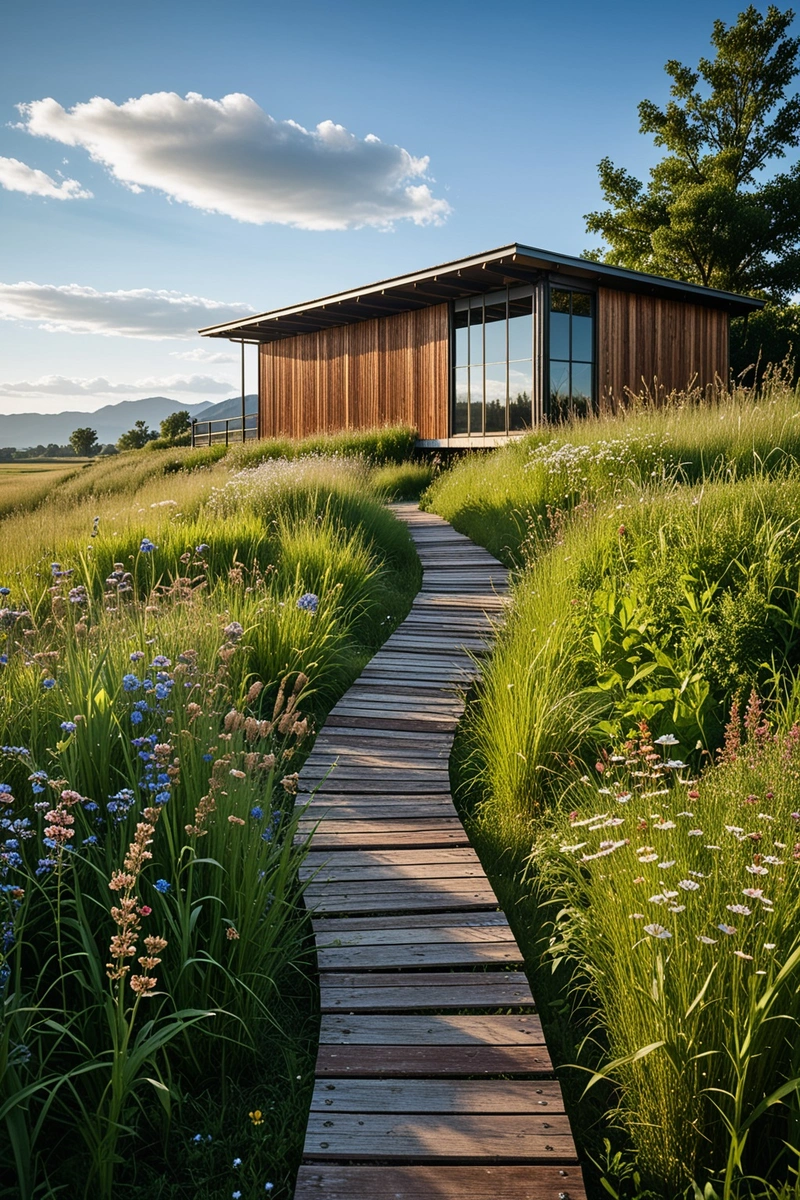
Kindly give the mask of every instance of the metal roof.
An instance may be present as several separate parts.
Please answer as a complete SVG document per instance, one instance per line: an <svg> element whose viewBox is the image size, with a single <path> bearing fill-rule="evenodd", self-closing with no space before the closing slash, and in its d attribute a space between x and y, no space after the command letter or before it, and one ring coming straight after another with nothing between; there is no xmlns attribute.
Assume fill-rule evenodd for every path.
<svg viewBox="0 0 800 1200"><path fill-rule="evenodd" d="M684 300L727 311L735 317L763 307L763 301L713 289L514 243L491 251L303 303L200 329L203 336L266 342L420 308L521 283L533 283L545 273L627 291Z"/></svg>

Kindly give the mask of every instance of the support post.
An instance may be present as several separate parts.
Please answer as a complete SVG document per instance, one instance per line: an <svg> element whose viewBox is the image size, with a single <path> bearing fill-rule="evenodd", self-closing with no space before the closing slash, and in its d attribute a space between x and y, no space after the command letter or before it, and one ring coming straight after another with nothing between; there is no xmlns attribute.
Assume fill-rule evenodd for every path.
<svg viewBox="0 0 800 1200"><path fill-rule="evenodd" d="M246 419L246 399L245 376L245 342L243 338L241 341L241 398L242 442L244 443L246 435L245 431Z"/></svg>

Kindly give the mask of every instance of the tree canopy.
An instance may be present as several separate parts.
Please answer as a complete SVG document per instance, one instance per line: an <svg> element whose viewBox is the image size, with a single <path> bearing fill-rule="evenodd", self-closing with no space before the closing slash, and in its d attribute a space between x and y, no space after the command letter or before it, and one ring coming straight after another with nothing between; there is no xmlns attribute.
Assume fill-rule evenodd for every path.
<svg viewBox="0 0 800 1200"><path fill-rule="evenodd" d="M787 34L795 13L770 5L764 16L751 4L730 27L718 19L711 34L714 58L701 58L695 70L671 59L664 67L671 81L671 98L664 109L647 99L638 106L641 133L649 134L666 153L651 170L647 185L606 157L598 165L601 189L608 207L586 215L587 229L602 236L607 246L587 253L596 260L740 293L759 294L781 302L800 289L800 162L776 172L776 163L800 143L800 94L787 94L797 73L800 39Z"/></svg>
<svg viewBox="0 0 800 1200"><path fill-rule="evenodd" d="M149 429L145 420L136 421L131 429L120 436L117 442L117 447L121 450L128 450L141 449L150 441L154 440L158 435L155 431Z"/></svg>
<svg viewBox="0 0 800 1200"><path fill-rule="evenodd" d="M99 447L98 438L96 431L89 427L81 427L74 430L70 435L69 442L78 457L85 457L95 453Z"/></svg>
<svg viewBox="0 0 800 1200"><path fill-rule="evenodd" d="M164 439L174 439L190 431L191 427L191 420L188 410L180 410L169 415L160 422L160 437Z"/></svg>

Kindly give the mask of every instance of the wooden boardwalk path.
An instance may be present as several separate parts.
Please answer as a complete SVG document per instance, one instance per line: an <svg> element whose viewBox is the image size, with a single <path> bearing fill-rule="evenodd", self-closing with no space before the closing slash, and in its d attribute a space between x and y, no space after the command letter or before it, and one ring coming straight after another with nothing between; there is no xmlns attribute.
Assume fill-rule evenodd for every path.
<svg viewBox="0 0 800 1200"><path fill-rule="evenodd" d="M471 655L486 648L503 609L508 574L496 560L439 518L408 504L393 509L408 524L423 566L423 584L408 616L332 711L300 776L301 803L309 803L302 827L314 836L304 867L320 971L322 1024L313 1098L295 1196L304 1200L586 1200L573 1139L516 942L453 806L447 764L466 689L477 670Z"/></svg>

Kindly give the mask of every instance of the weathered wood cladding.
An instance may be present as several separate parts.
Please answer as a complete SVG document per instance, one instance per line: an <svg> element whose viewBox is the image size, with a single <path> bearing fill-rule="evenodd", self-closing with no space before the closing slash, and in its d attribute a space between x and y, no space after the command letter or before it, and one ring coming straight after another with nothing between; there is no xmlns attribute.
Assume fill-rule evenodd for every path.
<svg viewBox="0 0 800 1200"><path fill-rule="evenodd" d="M727 381L729 368L728 314L721 309L600 287L597 303L598 390L602 407L623 399L627 391L638 394L646 390L659 401L673 390L713 386L717 380Z"/></svg>
<svg viewBox="0 0 800 1200"><path fill-rule="evenodd" d="M391 423L406 423L415 427L422 439L447 438L449 431L449 337L448 304L440 305L301 335L259 346L259 437L284 436L300 437L321 432L363 428Z"/></svg>

